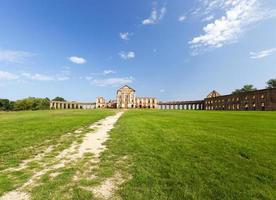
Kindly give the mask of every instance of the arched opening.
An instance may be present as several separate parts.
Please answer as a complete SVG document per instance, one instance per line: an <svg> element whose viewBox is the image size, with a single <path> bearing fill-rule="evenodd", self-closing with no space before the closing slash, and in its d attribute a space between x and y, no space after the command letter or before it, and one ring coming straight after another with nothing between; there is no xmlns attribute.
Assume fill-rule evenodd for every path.
<svg viewBox="0 0 276 200"><path fill-rule="evenodd" d="M142 108L142 105L140 105L139 108Z"/></svg>
<svg viewBox="0 0 276 200"><path fill-rule="evenodd" d="M265 103L262 103L261 106L261 110L264 111L265 111Z"/></svg>

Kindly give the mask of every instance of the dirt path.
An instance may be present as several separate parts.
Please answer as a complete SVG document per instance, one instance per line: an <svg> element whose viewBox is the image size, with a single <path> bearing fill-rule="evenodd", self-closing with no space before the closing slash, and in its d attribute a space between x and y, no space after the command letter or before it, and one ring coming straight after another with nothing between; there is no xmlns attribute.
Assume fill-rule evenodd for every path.
<svg viewBox="0 0 276 200"><path fill-rule="evenodd" d="M36 184L36 183L41 177L47 173L51 172L69 165L81 159L84 155L88 153L93 154L92 162L98 163L100 154L104 151L106 147L105 148L104 142L108 139L109 135L109 131L114 127L114 125L124 112L118 112L116 115L108 117L95 123L88 128L93 129L87 133L84 137L81 143L74 142L69 148L64 150L57 155L50 163L44 165L42 170L35 172L31 178L19 188L13 191L7 193L0 197L0 200L26 200L30 199L30 195L28 193ZM53 172L53 176L57 176L55 172Z"/></svg>

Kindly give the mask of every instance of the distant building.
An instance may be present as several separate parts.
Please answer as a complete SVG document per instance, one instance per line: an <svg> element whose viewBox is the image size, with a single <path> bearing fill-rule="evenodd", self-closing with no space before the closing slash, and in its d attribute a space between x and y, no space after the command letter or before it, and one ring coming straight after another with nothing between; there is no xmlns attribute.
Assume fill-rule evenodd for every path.
<svg viewBox="0 0 276 200"><path fill-rule="evenodd" d="M104 98L102 97L97 97L96 100L96 108L106 108L107 106Z"/></svg>
<svg viewBox="0 0 276 200"><path fill-rule="evenodd" d="M276 110L276 89L262 89L264 90L259 90L247 92L241 92L236 94L211 96L208 95L206 99L204 99L204 104L205 110L257 110L261 111L270 110Z"/></svg>
<svg viewBox="0 0 276 200"><path fill-rule="evenodd" d="M117 104L117 108L135 108L136 102L135 93L136 91L130 87L126 85L117 90L117 98L116 96Z"/></svg>
<svg viewBox="0 0 276 200"><path fill-rule="evenodd" d="M146 108L153 109L157 108L157 100L156 98L148 97L136 97L135 94L136 91L130 87L126 85L117 90L117 108Z"/></svg>
<svg viewBox="0 0 276 200"><path fill-rule="evenodd" d="M130 109L135 108L146 109L170 109L193 110L250 110L256 110L263 111L276 110L276 88L272 89L266 89L247 92L241 92L236 94L222 95L215 90L208 94L204 100L188 101L180 101L158 102L156 98L150 97L136 97L136 91L132 88L126 85L117 90L116 96L116 100L111 100L107 102L103 97L97 97L95 103L66 102L52 101L50 103L50 109L84 109L109 108Z"/></svg>
<svg viewBox="0 0 276 200"><path fill-rule="evenodd" d="M71 102L67 102L51 101L50 104L50 108L53 109L90 109L111 108L119 108L123 109L138 108L143 108L154 109L158 108L158 103L156 98L148 97L136 97L135 93L136 91L132 88L126 85L117 90L116 99L117 100L109 100L108 102L103 98L105 97L97 97L95 103L91 103Z"/></svg>

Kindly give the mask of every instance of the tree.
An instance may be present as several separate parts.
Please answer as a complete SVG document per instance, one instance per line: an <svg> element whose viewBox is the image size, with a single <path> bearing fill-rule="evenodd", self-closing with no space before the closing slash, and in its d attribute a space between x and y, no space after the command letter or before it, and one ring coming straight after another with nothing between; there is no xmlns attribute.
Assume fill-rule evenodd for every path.
<svg viewBox="0 0 276 200"><path fill-rule="evenodd" d="M62 97L57 96L57 97L54 98L53 101L61 101L65 102L66 100Z"/></svg>
<svg viewBox="0 0 276 200"><path fill-rule="evenodd" d="M11 110L11 108L10 101L7 99L0 99L0 110L6 111Z"/></svg>
<svg viewBox="0 0 276 200"><path fill-rule="evenodd" d="M267 83L267 88L276 88L276 79L270 79Z"/></svg>
<svg viewBox="0 0 276 200"><path fill-rule="evenodd" d="M236 90L231 93L234 94L235 94L243 92L248 92L257 90L258 89L253 86L254 85L249 84L248 85L244 85L243 88L239 89L236 89Z"/></svg>
<svg viewBox="0 0 276 200"><path fill-rule="evenodd" d="M39 98L29 97L24 99L18 100L14 103L14 110L42 110L49 109L50 105L50 99L48 98Z"/></svg>

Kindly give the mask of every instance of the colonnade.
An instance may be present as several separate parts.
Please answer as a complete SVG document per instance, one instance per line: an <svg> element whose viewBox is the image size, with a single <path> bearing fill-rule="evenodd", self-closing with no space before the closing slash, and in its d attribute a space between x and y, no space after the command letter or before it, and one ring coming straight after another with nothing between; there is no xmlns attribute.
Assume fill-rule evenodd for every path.
<svg viewBox="0 0 276 200"><path fill-rule="evenodd" d="M51 101L50 104L50 108L53 109L96 109L96 104L94 103L87 103L71 102L67 102L55 101Z"/></svg>
<svg viewBox="0 0 276 200"><path fill-rule="evenodd" d="M204 103L201 101L197 102L173 102L159 103L158 105L158 109L165 110L174 110L172 109L177 110L203 110L204 108Z"/></svg>

